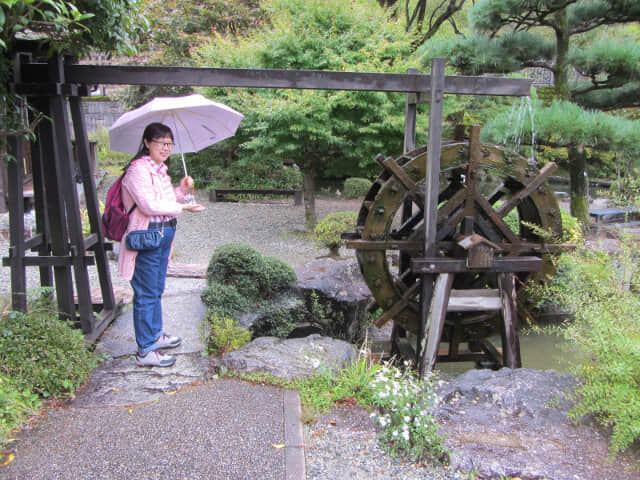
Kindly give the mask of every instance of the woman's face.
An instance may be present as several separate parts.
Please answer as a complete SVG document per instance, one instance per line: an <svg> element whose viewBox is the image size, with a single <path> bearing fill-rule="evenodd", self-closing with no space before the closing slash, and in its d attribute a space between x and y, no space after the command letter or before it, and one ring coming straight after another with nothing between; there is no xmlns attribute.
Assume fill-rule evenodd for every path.
<svg viewBox="0 0 640 480"><path fill-rule="evenodd" d="M172 151L173 146L173 142L172 137L166 136L164 137L156 138L150 141L145 140L145 144L149 151L149 155L153 161L159 164L163 162L168 158Z"/></svg>

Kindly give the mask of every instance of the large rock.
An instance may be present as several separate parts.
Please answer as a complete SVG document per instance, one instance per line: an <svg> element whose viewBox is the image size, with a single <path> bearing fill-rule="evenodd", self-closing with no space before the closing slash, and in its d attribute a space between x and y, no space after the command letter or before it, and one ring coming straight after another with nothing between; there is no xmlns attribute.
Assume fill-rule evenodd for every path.
<svg viewBox="0 0 640 480"><path fill-rule="evenodd" d="M498 371L486 370L471 370L450 381L442 383L438 389L440 400L434 412L447 438L447 445L451 451L451 463L454 468L465 471L476 471L481 478L518 477L524 479L575 480L636 479L627 468L633 465L633 460L621 457L613 464L608 456L606 437L586 421L574 425L568 418L567 413L573 405L569 393L578 384L572 376L551 371L506 368Z"/></svg>
<svg viewBox="0 0 640 480"><path fill-rule="evenodd" d="M354 346L344 341L313 334L304 338L286 339L285 340L273 337L260 337L237 350L229 353L222 357L214 360L214 365L230 370L248 373L259 371L267 373L280 378L290 379L309 376L319 373L324 369L334 371L351 363L357 357L357 351Z"/></svg>
<svg viewBox="0 0 640 480"><path fill-rule="evenodd" d="M299 267L296 271L298 279L298 287L304 294L308 305L312 294L317 295L318 301L326 310L326 315L314 315L313 322L316 328L324 335L342 339L354 343L358 343L363 340L366 327L366 314L365 307L371 297L371 293L360 272L359 265L355 259L338 260L331 258L321 258L313 261Z"/></svg>

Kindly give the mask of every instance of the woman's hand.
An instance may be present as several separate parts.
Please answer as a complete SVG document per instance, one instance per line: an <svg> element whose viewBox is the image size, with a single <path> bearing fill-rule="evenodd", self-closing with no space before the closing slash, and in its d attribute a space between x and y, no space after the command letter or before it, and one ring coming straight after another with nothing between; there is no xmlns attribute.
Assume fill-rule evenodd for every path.
<svg viewBox="0 0 640 480"><path fill-rule="evenodd" d="M195 204L188 203L190 204L182 204L182 209L183 211L194 212L200 212L206 209L205 208L204 206L200 204Z"/></svg>
<svg viewBox="0 0 640 480"><path fill-rule="evenodd" d="M191 176L187 176L182 178L179 185L182 192L185 194L194 187L194 181L192 177Z"/></svg>

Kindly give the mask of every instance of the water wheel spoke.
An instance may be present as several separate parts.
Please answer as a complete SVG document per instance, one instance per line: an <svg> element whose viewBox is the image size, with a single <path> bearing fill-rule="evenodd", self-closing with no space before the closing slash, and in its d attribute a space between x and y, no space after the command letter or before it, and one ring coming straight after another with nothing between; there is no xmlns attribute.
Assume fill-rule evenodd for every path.
<svg viewBox="0 0 640 480"><path fill-rule="evenodd" d="M457 226L461 223L464 218L464 209L460 209L456 214L446 219L445 220L442 225L437 225L436 237L436 241L440 241L444 239L452 236L457 230Z"/></svg>
<svg viewBox="0 0 640 480"><path fill-rule="evenodd" d="M487 200L479 194L476 194L474 199L477 205L482 209L489 219L499 230L511 244L517 244L521 241L502 219L492 207L488 200Z"/></svg>
<svg viewBox="0 0 640 480"><path fill-rule="evenodd" d="M439 223L449 218L464 202L466 198L467 194L467 189L461 186L461 189L455 194L443 205L438 209L438 223Z"/></svg>
<svg viewBox="0 0 640 480"><path fill-rule="evenodd" d="M375 320L374 324L379 328L398 314L410 306L410 301L418 292L421 285L421 282L417 282L413 285L402 294L401 298L394 303L382 314Z"/></svg>
<svg viewBox="0 0 640 480"><path fill-rule="evenodd" d="M408 219L396 230L391 233L393 238L404 238L409 236L414 230L417 225L422 221L424 216L422 211L415 213Z"/></svg>
<svg viewBox="0 0 640 480"><path fill-rule="evenodd" d="M550 162L542 168L538 174L526 185L520 190L513 195L511 197L508 201L498 208L497 213L502 219L525 198L526 198L535 190L542 185L551 174L557 170L557 164Z"/></svg>
<svg viewBox="0 0 640 480"><path fill-rule="evenodd" d="M396 161L393 157L389 157L383 160L382 156L378 155L377 160L387 171L391 173L396 180L401 184L408 193L410 197L420 209L424 210L424 201L422 197L422 192L420 186L412 180L402 167Z"/></svg>
<svg viewBox="0 0 640 480"><path fill-rule="evenodd" d="M505 183L501 183L488 197L490 205L495 205L502 197L508 193L505 189Z"/></svg>

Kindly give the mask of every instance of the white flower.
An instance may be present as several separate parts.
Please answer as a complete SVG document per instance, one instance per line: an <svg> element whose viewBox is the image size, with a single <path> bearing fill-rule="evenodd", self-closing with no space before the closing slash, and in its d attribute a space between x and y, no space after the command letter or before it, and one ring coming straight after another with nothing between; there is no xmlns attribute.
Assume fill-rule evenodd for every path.
<svg viewBox="0 0 640 480"><path fill-rule="evenodd" d="M402 432L402 437L403 437L405 441L409 441L409 432L405 430L405 431Z"/></svg>
<svg viewBox="0 0 640 480"><path fill-rule="evenodd" d="M395 430L392 432L392 436L395 437L399 436L398 435L398 431L396 430Z"/></svg>

